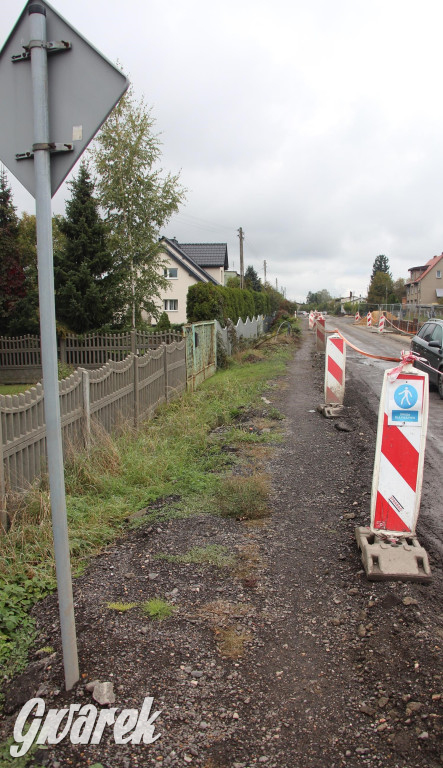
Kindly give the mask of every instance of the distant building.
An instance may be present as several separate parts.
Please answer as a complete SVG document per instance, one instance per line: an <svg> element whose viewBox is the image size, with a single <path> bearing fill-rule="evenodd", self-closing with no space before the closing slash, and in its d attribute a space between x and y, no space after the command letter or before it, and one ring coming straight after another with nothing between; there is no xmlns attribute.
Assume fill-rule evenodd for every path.
<svg viewBox="0 0 443 768"><path fill-rule="evenodd" d="M241 275L234 270L228 270L224 272L224 285L226 286L229 280L232 279L238 278L239 281L240 279Z"/></svg>
<svg viewBox="0 0 443 768"><path fill-rule="evenodd" d="M406 292L406 304L410 304L429 305L438 303L438 299L443 299L443 252L440 256L436 256L429 260L425 265L409 268L410 278L405 284Z"/></svg>

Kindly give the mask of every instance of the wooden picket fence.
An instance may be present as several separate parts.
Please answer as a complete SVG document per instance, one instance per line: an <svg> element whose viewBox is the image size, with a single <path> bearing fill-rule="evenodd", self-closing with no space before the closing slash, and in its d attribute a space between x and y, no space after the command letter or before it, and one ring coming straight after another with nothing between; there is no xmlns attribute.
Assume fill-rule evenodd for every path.
<svg viewBox="0 0 443 768"><path fill-rule="evenodd" d="M110 360L99 369L91 370L81 367L67 378L59 382L61 424L64 444L87 446L90 441L93 421L109 433L125 422L137 427L144 420L150 418L160 404L177 396L185 390L187 381L186 364L186 341L183 339L147 352L141 356L131 353L119 361ZM30 487L34 480L40 476L46 465L46 432L44 410L44 388L40 383L20 395L0 395L0 509L5 520L5 506L6 490L23 491Z"/></svg>

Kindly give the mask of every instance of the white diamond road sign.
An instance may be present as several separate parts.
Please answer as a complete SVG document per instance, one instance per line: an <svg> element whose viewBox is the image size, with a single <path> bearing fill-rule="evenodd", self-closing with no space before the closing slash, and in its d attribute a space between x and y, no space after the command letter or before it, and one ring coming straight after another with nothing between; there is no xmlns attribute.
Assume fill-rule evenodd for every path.
<svg viewBox="0 0 443 768"><path fill-rule="evenodd" d="M86 147L128 87L129 82L123 73L100 53L44 0L38 1L46 10L49 118L49 141L63 150L51 153L51 195L53 196ZM32 159L33 135L33 102L31 73L29 19L27 4L0 53L0 160L35 198L34 163Z"/></svg>

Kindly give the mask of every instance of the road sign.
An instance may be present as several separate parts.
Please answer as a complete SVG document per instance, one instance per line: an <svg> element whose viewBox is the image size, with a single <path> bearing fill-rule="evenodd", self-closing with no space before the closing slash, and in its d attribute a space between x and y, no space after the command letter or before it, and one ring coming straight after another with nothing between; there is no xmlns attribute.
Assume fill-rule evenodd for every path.
<svg viewBox="0 0 443 768"><path fill-rule="evenodd" d="M388 425L394 424L398 426L411 426L420 427L422 423L423 402L424 380L415 376L415 377L407 379L397 379L396 381L388 383L388 395L389 399L388 416Z"/></svg>
<svg viewBox="0 0 443 768"><path fill-rule="evenodd" d="M318 352L325 353L326 342L325 319L322 315L318 315L316 322L316 348Z"/></svg>
<svg viewBox="0 0 443 768"><path fill-rule="evenodd" d="M371 500L371 529L373 533L381 532L398 536L414 534L420 506L428 412L428 373L418 373L409 363L394 381L390 380L391 369L385 372L380 405Z"/></svg>
<svg viewBox="0 0 443 768"><path fill-rule="evenodd" d="M346 346L343 338L337 334L333 334L327 337L326 345L325 368L325 381L324 385L325 401L326 404L333 403L343 404L344 399L345 387Z"/></svg>
<svg viewBox="0 0 443 768"><path fill-rule="evenodd" d="M38 1L46 10L46 43L48 72L49 142L54 145L51 151L51 196L53 196L86 147L129 85L126 76L100 53L44 0ZM33 142L33 100L30 52L36 41L31 41L27 4L0 53L0 160L35 198L34 163L32 159Z"/></svg>

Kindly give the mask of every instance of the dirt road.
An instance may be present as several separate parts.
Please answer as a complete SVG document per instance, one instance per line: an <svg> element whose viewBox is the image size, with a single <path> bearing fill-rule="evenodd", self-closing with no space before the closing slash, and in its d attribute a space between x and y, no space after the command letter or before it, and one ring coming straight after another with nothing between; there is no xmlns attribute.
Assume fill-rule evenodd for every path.
<svg viewBox="0 0 443 768"><path fill-rule="evenodd" d="M162 712L155 724L160 738L152 745L114 744L111 731L97 746L71 745L67 739L36 757L51 768L100 764L106 768L198 766L205 768L245 768L261 765L277 768L437 768L442 765L443 625L442 621L442 564L432 557L433 583L427 586L403 583L369 583L364 576L354 536L355 524L368 524L376 416L357 387L346 395L346 420L352 431L342 432L315 410L322 400L323 360L316 357L312 336L307 333L284 379L268 389L267 398L285 414L283 443L272 449L267 466L273 483L272 516L259 526L206 514L134 531L100 557L74 585L83 683L68 694L61 691L63 676L60 653L16 680L7 693L9 716L2 724L2 735L10 734L19 707L38 690L49 708L92 702L83 684L94 679L114 681L117 707L139 707L145 696L154 696L154 708ZM208 543L221 545L244 561L245 571L236 575L217 567L154 559L157 553L177 554ZM178 607L171 619L149 623L134 611L119 615L103 608L112 599L138 600L140 594L167 595ZM39 645L58 642L58 613L54 597L49 597L36 610L40 628ZM239 653L233 653L232 638L237 638Z"/></svg>

